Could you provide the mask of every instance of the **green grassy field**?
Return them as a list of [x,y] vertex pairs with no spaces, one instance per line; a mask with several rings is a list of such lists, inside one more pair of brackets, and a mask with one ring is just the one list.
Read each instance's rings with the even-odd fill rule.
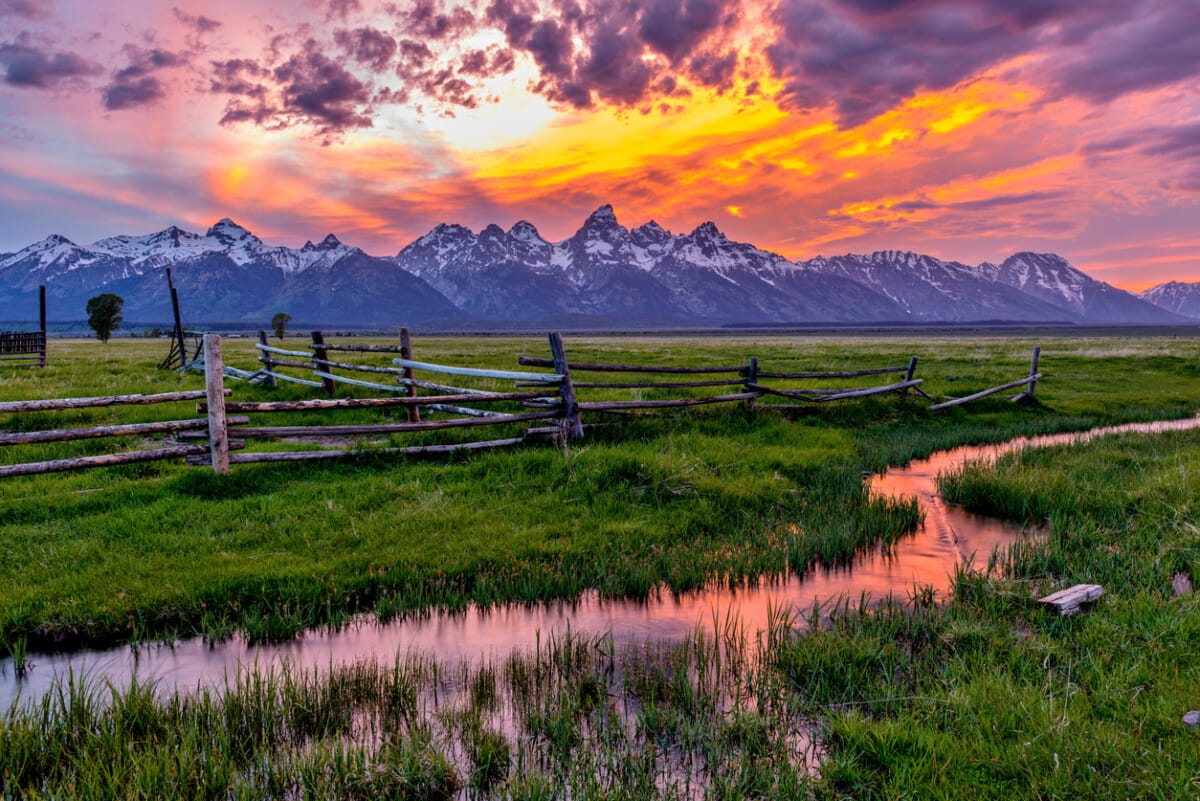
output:
[[[615,652],[603,641],[566,640],[490,665],[463,670],[415,659],[350,666],[323,675],[247,674],[222,690],[156,699],[152,687],[68,686],[0,720],[0,794],[5,797],[606,798],[1193,798],[1200,792],[1200,739],[1181,717],[1200,705],[1197,607],[1200,432],[1099,440],[1084,446],[1029,452],[942,479],[946,495],[982,513],[1049,523],[1046,539],[1016,548],[988,574],[958,575],[948,604],[933,605],[919,595],[868,612],[846,611],[803,631],[783,612],[761,646],[728,625],[678,643]],[[911,505],[874,502],[862,493],[860,473],[956,444],[1110,423],[1194,415],[1200,398],[1200,338],[1044,338],[1039,404],[1018,408],[1001,397],[949,412],[929,413],[922,402],[887,397],[787,413],[731,407],[616,421],[565,451],[546,444],[435,462],[372,456],[311,466],[236,465],[230,477],[171,463],[0,482],[0,618],[8,647],[205,632],[275,637],[368,608],[389,616],[426,605],[556,598],[587,588],[636,597],[660,583],[685,590],[714,578],[769,574],[845,558],[868,543],[901,535],[916,523]],[[1018,337],[823,337],[566,339],[574,360],[711,363],[754,354],[774,369],[835,369],[898,363],[917,353],[927,392],[962,394],[1022,375],[1032,342]],[[155,372],[161,342],[55,343],[50,369],[0,373],[0,400],[199,387],[200,378]],[[511,367],[518,353],[544,354],[540,339],[417,339],[417,359]],[[1100,583],[1106,591],[1096,608],[1073,618],[1054,617],[1034,603],[1037,595],[1078,582]],[[72,415],[72,423],[128,421],[128,409]],[[227,342],[227,361],[252,367],[249,343]],[[6,428],[46,427],[47,419],[6,419]],[[272,396],[264,389],[234,386],[237,399]],[[178,408],[153,411],[162,419],[189,415]]]
[[[613,418],[565,451],[547,444],[434,461],[370,455],[338,463],[236,466],[228,477],[176,463],[154,463],[0,481],[0,639],[34,647],[242,630],[254,637],[285,637],[307,626],[337,622],[355,611],[375,610],[385,617],[422,607],[569,597],[589,587],[610,595],[643,596],[661,584],[684,591],[714,579],[773,574],[846,558],[869,543],[902,535],[916,524],[914,507],[867,498],[859,472],[896,464],[949,445],[1106,423],[1194,415],[1200,393],[1200,339],[1111,338],[1043,340],[1044,380],[1033,408],[1017,407],[1001,396],[955,410],[929,413],[924,402],[883,396],[786,413],[736,407],[710,407],[635,419]],[[572,360],[700,364],[739,362],[752,354],[772,370],[837,369],[903,363],[916,353],[927,392],[961,395],[1026,373],[1031,342],[1017,338],[781,337],[655,338],[567,338]],[[48,369],[12,368],[0,373],[0,401],[202,388],[202,376],[157,371],[166,341],[123,339],[109,342],[54,340]],[[546,355],[541,338],[416,338],[416,358],[465,365],[515,368],[517,354]],[[195,409],[183,404],[5,416],[0,426],[15,430],[193,417]],[[0,459],[11,462],[112,449],[112,440],[3,448]],[[234,400],[315,396],[307,387],[262,388],[230,381]],[[226,363],[254,368],[252,342],[226,339]],[[395,444],[452,440],[469,435],[435,432]],[[371,422],[379,413],[351,412],[333,422]]]

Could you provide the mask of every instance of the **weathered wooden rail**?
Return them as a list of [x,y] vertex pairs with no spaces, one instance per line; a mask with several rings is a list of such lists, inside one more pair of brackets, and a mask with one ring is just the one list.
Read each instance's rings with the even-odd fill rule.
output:
[[[189,455],[188,464],[211,464],[215,472],[224,473],[234,464],[332,459],[365,452],[357,445],[361,437],[389,437],[400,434],[511,425],[558,419],[565,430],[582,434],[577,410],[570,401],[569,377],[560,373],[533,373],[438,364],[411,359],[411,343],[405,329],[399,346],[349,345],[326,342],[321,331],[313,332],[312,352],[290,351],[268,345],[264,333],[256,346],[268,377],[320,388],[332,396],[339,386],[398,394],[397,397],[308,399],[294,401],[224,402],[224,368],[218,335],[206,336],[206,401],[198,405],[198,411],[209,414],[210,452]],[[386,409],[391,406],[406,409],[405,422],[303,425],[287,424],[249,424],[248,418],[222,424],[213,419],[233,412],[260,415],[311,411],[332,412],[357,409]],[[510,446],[521,443],[530,435],[527,428],[521,435],[469,442],[371,448],[373,454],[436,454]],[[258,440],[341,442],[353,440],[352,446],[312,450],[266,451],[230,453],[224,443],[235,437],[242,442]],[[539,391],[503,391],[447,385],[415,378],[417,372],[451,376],[460,379],[535,384]],[[359,364],[330,357],[329,353],[352,353],[394,356],[391,366]],[[308,368],[318,382],[280,373],[279,366]],[[535,411],[499,411],[478,406],[496,404],[533,404]],[[388,384],[343,376],[344,371],[392,377],[393,383]],[[421,420],[420,408],[457,415],[448,419]],[[551,349],[561,349],[561,337],[551,334]],[[419,389],[439,393],[421,396]]]
[[29,332],[0,332],[0,361],[9,362],[35,363],[40,367],[45,367],[47,362],[46,292],[44,286],[39,286],[39,330]]
[[939,410],[960,405],[1011,389],[1023,386],[1027,387],[1025,391],[1011,398],[1012,402],[1024,402],[1033,400],[1037,381],[1041,379],[1042,375],[1039,371],[1040,347],[1035,346],[1032,352],[1030,370],[1029,375],[1023,378],[983,390],[964,397],[950,399],[946,401],[932,405],[930,410]]
[[[211,421],[200,418],[113,425],[103,425],[21,432],[0,432],[0,446],[13,446],[135,436],[139,437],[195,431],[207,431]],[[207,445],[168,443],[160,447],[100,454],[0,465],[0,477],[20,476],[187,457],[203,453],[209,449]],[[208,397],[207,391],[185,391],[179,392],[4,402],[0,404],[0,414],[62,411],[128,405],[145,405],[189,401]],[[247,418],[231,418],[235,422],[247,422]]]
[[[272,347],[263,331],[256,346],[262,368],[251,372],[224,364],[221,336],[206,334],[202,351],[189,367],[205,369],[205,391],[195,391],[0,402],[0,414],[39,412],[190,401],[204,417],[28,431],[0,431],[0,447],[125,437],[174,437],[162,447],[5,465],[0,465],[0,477],[177,458],[225,473],[235,464],[335,459],[364,453],[362,438],[369,438],[369,453],[430,455],[513,446],[541,436],[580,439],[584,433],[583,415],[605,413],[620,414],[776,398],[812,404],[891,393],[906,397],[910,392],[931,399],[914,375],[919,360],[914,355],[906,364],[850,370],[792,371],[762,369],[756,356],[745,363],[701,366],[569,362],[561,334],[548,334],[550,358],[521,356],[517,362],[524,367],[549,368],[553,372],[531,372],[442,364],[414,359],[410,332],[402,328],[399,345],[366,345],[329,342],[316,330],[309,351]],[[259,381],[274,388],[279,380],[322,390],[329,397],[270,401],[226,401],[225,379],[231,377]],[[378,440],[404,434],[473,429],[506,425],[511,431],[494,439],[399,446]],[[1027,388],[1012,400],[1032,399],[1038,381],[1040,349],[1035,347],[1027,377],[963,397],[932,404],[931,411],[959,405],[1016,387]],[[404,419],[333,424],[331,412],[403,409]],[[266,441],[321,444],[318,450],[247,450],[247,444]],[[320,423],[298,422],[296,417],[272,425],[272,414],[323,413]],[[876,376],[898,377],[875,386],[829,386],[833,383]],[[621,390],[650,391],[673,397],[614,399],[611,393]],[[332,397],[339,391],[369,390],[389,397]],[[279,372],[281,367],[307,370],[313,379]],[[599,373],[597,380],[575,381],[572,374]],[[606,393],[592,399],[579,399],[577,391]],[[791,409],[799,407],[766,402],[765,409]],[[422,410],[450,416],[436,419],[422,416]],[[820,386],[795,386],[797,381],[816,381]],[[386,363],[359,363],[366,358],[386,359]]]

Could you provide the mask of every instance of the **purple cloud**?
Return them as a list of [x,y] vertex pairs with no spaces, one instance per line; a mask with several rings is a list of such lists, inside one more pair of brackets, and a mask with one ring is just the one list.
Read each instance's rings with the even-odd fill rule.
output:
[[50,0],[0,0],[0,16],[15,16],[30,20],[46,19],[52,16],[52,5]]
[[471,11],[462,7],[456,7],[447,11],[443,0],[415,0],[415,2],[401,4],[388,4],[384,9],[396,18],[400,28],[405,34],[429,39],[440,40],[477,30],[477,21]]
[[335,42],[357,62],[369,67],[373,72],[380,72],[384,70],[397,52],[398,45],[395,39],[386,33],[370,27],[365,27],[352,30],[339,30],[334,33]]
[[221,22],[202,15],[193,15],[186,12],[177,7],[173,7],[172,11],[175,17],[182,23],[194,29],[198,33],[203,34],[213,32],[222,26]]
[[108,111],[124,110],[156,102],[165,96],[165,89],[161,80],[154,74],[162,69],[182,66],[188,62],[184,56],[157,48],[144,50],[134,45],[126,45],[124,50],[130,62],[127,66],[114,72],[112,80],[102,91],[103,105]]
[[352,14],[362,11],[362,5],[360,0],[328,0],[327,5],[326,20],[338,19],[345,20]]
[[66,52],[51,53],[41,50],[32,43],[27,35],[21,34],[15,41],[0,45],[0,65],[4,65],[4,83],[15,87],[39,89],[50,89],[72,80],[99,73],[102,68],[77,54]]

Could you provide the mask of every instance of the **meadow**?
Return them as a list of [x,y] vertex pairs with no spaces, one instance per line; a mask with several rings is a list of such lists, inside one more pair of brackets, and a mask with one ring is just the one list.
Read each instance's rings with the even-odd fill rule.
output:
[[[466,669],[399,656],[395,665],[362,664],[315,675],[249,674],[212,693],[163,697],[151,687],[69,686],[0,722],[0,766],[7,795],[400,798],[703,797],[1184,798],[1200,791],[1200,742],[1180,717],[1200,704],[1194,581],[1200,579],[1195,504],[1200,435],[1178,432],[1023,453],[942,479],[947,497],[984,513],[1047,524],[1047,538],[1011,550],[983,574],[958,573],[950,600],[914,595],[866,610],[845,609],[806,626],[797,611],[782,610],[765,641],[721,625],[681,642],[616,653],[602,641],[563,641],[495,665]],[[967,442],[1195,414],[1200,398],[1200,338],[1057,335],[1039,337],[1045,378],[1031,406],[1012,405],[1003,396],[935,414],[919,399],[887,396],[786,412],[734,406],[609,421],[567,448],[539,445],[433,461],[370,454],[331,464],[236,466],[229,477],[170,462],[10,480],[0,483],[0,628],[8,651],[190,635],[282,638],[365,611],[387,618],[437,606],[540,601],[593,589],[611,596],[637,597],[845,562],[860,550],[900,538],[920,523],[914,504],[868,497],[861,474]],[[573,360],[708,363],[755,355],[775,369],[836,369],[920,359],[926,392],[962,395],[1024,374],[1033,340],[1016,336],[795,336],[566,338]],[[0,373],[0,400],[198,388],[201,378],[154,371],[163,342],[54,342],[50,367]],[[518,354],[545,355],[541,338],[418,338],[418,358],[491,367],[513,365]],[[1084,581],[1106,586],[1098,608],[1075,618],[1054,618],[1035,604],[1037,594]],[[235,398],[300,397],[305,391],[234,386]],[[128,409],[71,413],[72,422],[122,422]],[[227,362],[252,367],[250,344],[227,341]],[[41,415],[0,422],[6,428],[46,427]],[[189,413],[154,408],[162,419]]]

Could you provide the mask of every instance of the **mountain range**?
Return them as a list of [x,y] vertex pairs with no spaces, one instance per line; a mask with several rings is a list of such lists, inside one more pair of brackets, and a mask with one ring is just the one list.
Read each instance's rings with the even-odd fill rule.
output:
[[151,235],[110,237],[82,247],[56,234],[14,253],[0,253],[0,319],[30,319],[38,285],[46,285],[50,320],[81,320],[88,297],[111,291],[125,298],[124,319],[146,325],[172,319],[163,268],[171,268],[188,326],[222,323],[261,327],[276,312],[285,311],[300,325],[363,327],[547,324],[566,326],[774,325],[816,323],[957,323],[995,321],[1032,323],[1169,324],[1200,320],[1200,284],[1166,283],[1136,296],[1090,277],[1055,254],[1017,253],[998,264],[967,265],[910,252],[890,251],[793,261],[750,244],[731,241],[710,221],[685,234],[674,235],[653,221],[631,230],[620,225],[610,205],[595,210],[574,235],[558,243],[545,240],[531,223],[522,220],[506,231],[491,224],[477,234],[460,225],[441,224],[391,257],[371,256],[331,235],[297,249],[269,245],[227,217],[200,235],[173,226]]

